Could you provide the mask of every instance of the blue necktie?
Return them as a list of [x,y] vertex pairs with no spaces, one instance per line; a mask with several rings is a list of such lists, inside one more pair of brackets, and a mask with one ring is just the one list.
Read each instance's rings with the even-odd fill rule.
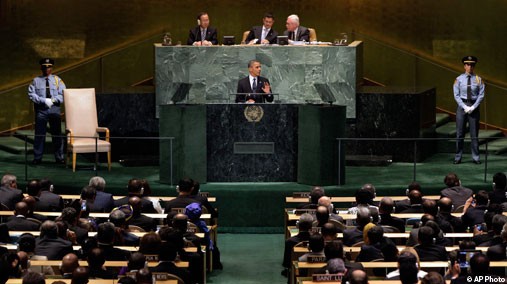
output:
[[468,75],[467,78],[467,100],[470,104],[470,102],[472,98],[471,80],[471,75]]

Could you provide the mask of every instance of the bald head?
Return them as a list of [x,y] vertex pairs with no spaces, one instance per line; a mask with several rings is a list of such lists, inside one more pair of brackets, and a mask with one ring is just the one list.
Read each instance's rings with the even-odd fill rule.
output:
[[187,215],[180,213],[179,213],[175,215],[172,220],[172,227],[175,229],[180,231],[181,232],[186,232],[187,229],[188,217]]
[[379,209],[380,213],[392,213],[394,209],[394,204],[395,206],[393,199],[389,197],[383,197],[380,202]]
[[79,261],[78,256],[72,253],[69,253],[62,258],[61,271],[62,275],[66,273],[73,273],[76,268],[79,267]]
[[440,212],[444,212],[449,213],[452,211],[453,203],[451,199],[447,197],[442,197],[438,202],[438,206],[440,210]]
[[88,283],[89,279],[89,271],[88,267],[80,266],[75,269],[72,275],[72,279],[71,284],[84,284]]
[[35,198],[36,197],[31,196],[27,196],[23,198],[22,202],[25,202],[27,204],[29,211],[33,212],[35,208],[36,202],[37,202]]
[[20,215],[27,216],[29,212],[29,208],[27,204],[28,203],[22,202],[17,202],[15,206],[15,213],[16,215]]
[[350,275],[350,279],[349,284],[367,284],[368,282],[368,277],[366,273],[362,270],[357,269],[353,271],[352,272]]
[[370,210],[366,207],[358,207],[357,215],[356,218],[356,222],[359,227],[363,227],[370,222],[371,222],[371,214]]

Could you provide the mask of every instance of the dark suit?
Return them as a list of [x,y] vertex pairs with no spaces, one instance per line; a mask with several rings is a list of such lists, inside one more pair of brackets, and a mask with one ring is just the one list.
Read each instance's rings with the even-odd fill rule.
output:
[[248,93],[248,95],[238,95],[236,98],[236,102],[244,102],[250,99],[254,99],[256,103],[273,102],[273,95],[270,93],[266,95],[262,89],[264,83],[270,84],[268,79],[260,76],[256,78],[258,79],[257,86],[255,93],[252,89],[250,82],[249,76],[246,77],[238,81],[237,89],[237,93]]
[[363,233],[362,228],[360,231],[356,226],[355,228],[349,229],[344,230],[343,235],[343,244],[346,246],[351,246],[355,244],[356,243],[363,241]]
[[488,210],[487,209],[486,205],[479,205],[475,207],[469,207],[465,213],[461,216],[462,221],[464,226],[472,228],[474,225],[479,224],[484,222],[484,218],[485,210]]
[[447,254],[446,250],[444,246],[434,245],[418,245],[414,247],[414,248],[418,254],[420,259],[420,261],[447,261]]
[[21,201],[22,201],[23,197],[22,191],[18,189],[12,188],[0,187],[0,203],[1,203],[7,206],[10,210],[14,210],[15,204]]
[[405,222],[403,219],[396,217],[394,217],[389,214],[383,213],[384,214],[380,214],[380,220],[379,225],[391,226],[397,228],[401,234],[405,232]]
[[133,215],[131,219],[128,221],[129,225],[133,225],[138,226],[142,228],[147,232],[154,231],[156,231],[156,221],[152,218],[138,213]]
[[111,245],[99,243],[98,247],[102,249],[105,257],[106,261],[124,261],[128,260],[130,256],[130,252],[128,251],[117,248]]
[[50,238],[46,237],[40,238],[39,236],[36,240],[35,255],[39,255],[46,256],[50,260],[60,260],[67,254],[73,252],[73,248],[71,242],[58,237],[59,238]]
[[[154,209],[153,204],[150,200],[149,200],[145,198],[141,198],[141,203],[142,207],[141,212],[144,213],[159,213]],[[128,201],[131,196],[127,196],[120,199],[114,200],[114,206],[117,207],[121,206],[122,205],[128,204]]]
[[[489,247],[487,251],[487,255],[490,261],[502,261],[506,260],[506,243],[502,243],[500,244],[494,245]],[[490,271],[494,274],[503,276],[504,274],[505,276],[505,268],[503,267],[496,267],[494,268],[490,268]]]
[[150,268],[151,273],[152,272],[163,272],[175,275],[181,278],[185,283],[186,284],[190,284],[192,283],[191,276],[187,269],[181,268],[176,267],[176,266],[173,262],[167,261],[161,261],[157,266]]
[[460,206],[464,205],[467,199],[473,195],[473,191],[471,189],[459,186],[455,186],[457,187],[452,187],[441,190],[441,197],[447,197],[451,199],[455,208],[457,208]]
[[[258,39],[259,40],[255,43],[260,45],[262,34],[263,26],[254,26],[250,31],[246,39],[246,43],[248,43],[252,40],[254,39]],[[265,38],[265,39],[269,41],[270,44],[275,44],[277,39],[278,33],[271,28],[268,32]]]
[[217,29],[210,26],[206,29],[206,35],[204,39],[201,38],[201,33],[200,26],[198,26],[190,30],[188,39],[187,41],[187,45],[193,45],[194,42],[199,41],[206,40],[210,42],[214,45],[218,45],[217,34]]
[[173,208],[184,208],[188,205],[192,203],[199,203],[195,198],[194,200],[193,196],[187,195],[180,195],[175,198],[165,203],[165,213],[170,213]]
[[58,195],[49,191],[42,191],[35,206],[35,211],[50,212],[61,212],[63,208],[63,199]]
[[114,201],[112,195],[113,194],[102,192],[104,191],[97,191],[96,196],[94,203],[90,205],[90,212],[95,212],[110,213],[114,206]]
[[23,216],[14,216],[11,218],[9,218],[9,220],[6,224],[9,230],[12,231],[38,231],[40,226],[38,223],[28,220]]
[[299,232],[297,235],[287,239],[285,242],[284,254],[283,263],[283,267],[288,268],[291,266],[291,259],[292,251],[295,245],[298,243],[309,240],[310,234],[309,232]]
[[384,255],[383,255],[381,250],[380,249],[373,245],[362,245],[361,248],[360,252],[354,261],[359,262],[369,262],[376,259],[384,259]]
[[402,213],[424,213],[424,211],[421,204],[413,204],[408,208],[401,212]]
[[[303,26],[299,26],[297,29],[297,35],[296,33],[295,41],[305,41],[309,42],[309,38],[310,34],[309,29]],[[286,30],[284,33],[284,35],[288,36],[289,40],[294,40],[294,32],[290,32]]]

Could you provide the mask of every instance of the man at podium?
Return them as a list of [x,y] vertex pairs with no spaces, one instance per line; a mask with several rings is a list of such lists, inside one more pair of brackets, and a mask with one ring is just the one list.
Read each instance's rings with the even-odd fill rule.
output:
[[236,103],[240,102],[249,103],[258,103],[273,102],[273,95],[271,91],[270,84],[268,79],[260,76],[261,70],[261,63],[256,60],[250,60],[248,64],[249,75],[246,77],[238,81],[236,100]]

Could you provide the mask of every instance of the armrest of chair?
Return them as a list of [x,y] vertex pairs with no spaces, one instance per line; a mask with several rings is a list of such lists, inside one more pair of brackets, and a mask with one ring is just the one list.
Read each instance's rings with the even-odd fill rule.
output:
[[66,135],[67,135],[69,140],[68,143],[70,144],[74,143],[73,142],[74,137],[73,139],[72,129],[66,129]]
[[97,127],[96,131],[99,132],[103,132],[107,133],[105,135],[105,141],[108,141],[109,143],[110,136],[110,132],[108,128],[106,127]]

